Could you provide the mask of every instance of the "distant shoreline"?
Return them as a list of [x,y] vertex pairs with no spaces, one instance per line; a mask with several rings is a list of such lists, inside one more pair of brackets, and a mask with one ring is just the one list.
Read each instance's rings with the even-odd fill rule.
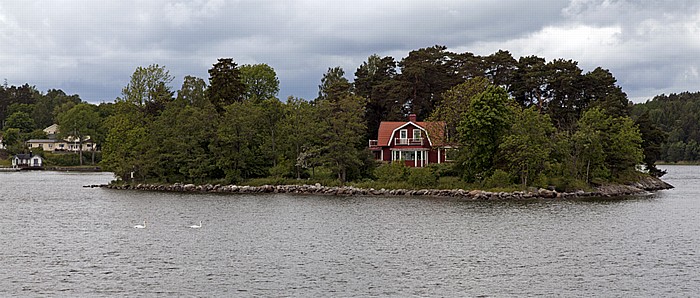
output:
[[72,172],[103,172],[100,167],[92,166],[88,167],[82,166],[84,167],[56,167],[34,168],[20,168],[4,167],[0,167],[0,172],[28,171],[49,171]]
[[100,187],[119,190],[131,190],[196,193],[239,193],[243,194],[270,193],[302,194],[311,195],[360,196],[421,196],[458,198],[468,200],[511,200],[534,199],[568,199],[623,196],[644,194],[649,192],[674,188],[673,186],[655,177],[647,176],[633,183],[625,184],[613,184],[596,187],[593,191],[558,192],[553,190],[541,189],[530,191],[500,192],[492,192],[480,190],[447,189],[421,189],[417,190],[399,189],[366,189],[349,186],[341,187],[327,187],[319,184],[311,185],[274,185],[252,186],[224,185],[213,185],[209,184],[201,185],[176,183],[167,185],[157,184],[124,184],[90,185],[84,187]]

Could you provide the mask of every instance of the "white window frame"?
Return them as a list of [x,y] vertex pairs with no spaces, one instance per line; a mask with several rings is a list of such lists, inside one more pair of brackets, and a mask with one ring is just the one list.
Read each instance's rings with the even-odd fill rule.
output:
[[416,140],[421,139],[422,137],[422,133],[421,129],[413,129],[413,139]]

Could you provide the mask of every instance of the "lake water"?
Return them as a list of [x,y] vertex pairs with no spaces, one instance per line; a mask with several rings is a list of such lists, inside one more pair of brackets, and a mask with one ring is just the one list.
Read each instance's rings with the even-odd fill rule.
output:
[[[642,197],[562,201],[478,202],[430,198],[301,196],[297,195],[226,195],[162,193],[82,188],[82,185],[106,183],[112,179],[111,174],[42,172],[0,173],[0,242],[0,296],[154,296],[317,297],[380,296],[384,297],[547,296],[659,297],[700,295],[700,166],[669,166],[665,180],[677,188]],[[132,228],[146,220],[147,229]],[[202,220],[202,229],[188,228]]]

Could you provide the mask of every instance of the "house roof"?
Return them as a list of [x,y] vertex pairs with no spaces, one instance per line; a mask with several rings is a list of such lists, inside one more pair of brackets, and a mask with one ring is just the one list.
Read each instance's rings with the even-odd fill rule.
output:
[[397,129],[408,124],[412,124],[426,131],[429,138],[433,146],[440,146],[444,145],[444,130],[445,122],[428,122],[418,121],[414,122],[410,121],[384,121],[380,123],[378,134],[377,146],[388,146],[395,131]]
[[31,139],[25,142],[28,143],[54,143],[58,141],[54,139]]
[[35,157],[40,158],[41,160],[41,156],[37,155],[27,154],[17,154],[16,153],[15,158],[24,159],[31,159]]
[[52,124],[52,125],[42,130],[48,134],[54,134],[58,133],[59,126],[57,125],[59,124]]

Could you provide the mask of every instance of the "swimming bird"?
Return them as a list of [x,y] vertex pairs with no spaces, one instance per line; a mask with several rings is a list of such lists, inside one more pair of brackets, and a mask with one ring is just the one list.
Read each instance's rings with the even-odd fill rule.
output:
[[190,228],[198,229],[202,227],[202,222],[200,219],[199,224],[200,225],[191,225]]
[[144,219],[143,224],[144,225],[135,225],[134,228],[139,229],[145,229],[146,227],[146,222]]

